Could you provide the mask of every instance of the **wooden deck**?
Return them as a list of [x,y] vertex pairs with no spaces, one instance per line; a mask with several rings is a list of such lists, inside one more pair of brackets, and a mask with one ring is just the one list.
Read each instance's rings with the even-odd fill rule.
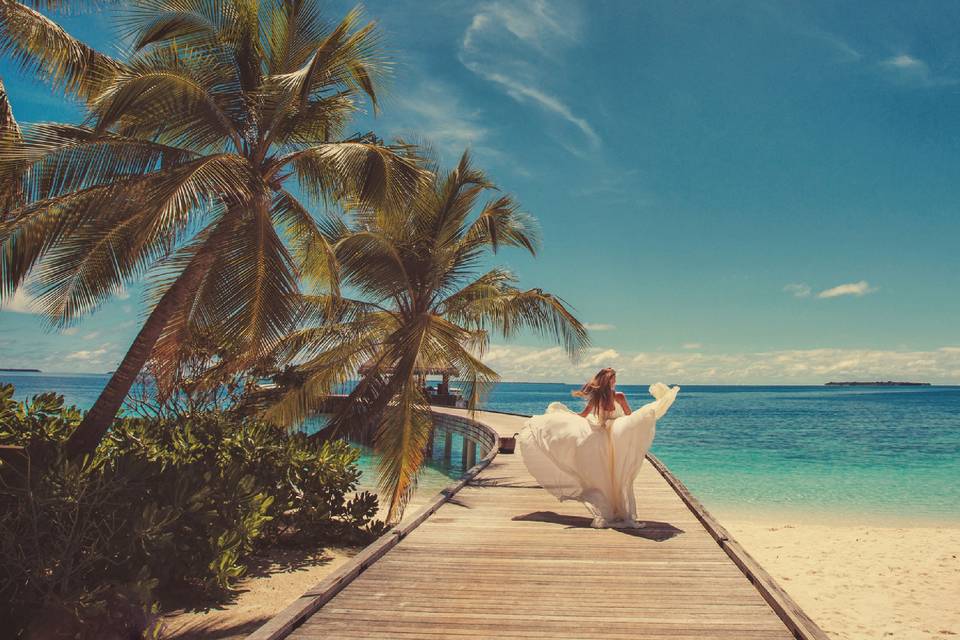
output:
[[[768,579],[763,570],[741,562],[722,546],[727,534],[711,526],[686,500],[669,472],[645,463],[636,485],[640,517],[648,526],[637,530],[594,530],[584,508],[576,502],[560,503],[534,483],[519,455],[500,454],[479,474],[415,528],[407,531],[361,573],[289,634],[292,639],[379,638],[571,638],[781,640],[827,637],[812,622],[808,633],[798,630],[777,606],[808,621],[783,592],[756,583]],[[512,436],[521,427],[524,418],[484,412],[478,419],[504,436]],[[319,585],[312,595],[320,597],[329,586]]]

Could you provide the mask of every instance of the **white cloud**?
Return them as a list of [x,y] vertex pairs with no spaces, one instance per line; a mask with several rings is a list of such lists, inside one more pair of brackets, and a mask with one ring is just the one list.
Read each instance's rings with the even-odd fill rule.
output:
[[690,350],[696,350],[702,348],[702,343],[694,342],[684,343],[682,346],[683,349]]
[[130,297],[130,292],[124,287],[122,287],[116,291],[115,295],[117,299],[122,300],[128,300]]
[[858,297],[877,291],[877,287],[871,287],[867,281],[863,280],[858,282],[842,284],[822,291],[816,295],[819,298],[826,299],[850,295]]
[[15,292],[13,297],[5,299],[0,306],[0,310],[4,311],[29,314],[38,313],[35,307],[35,300],[25,292],[24,287],[20,287]]
[[66,361],[67,360],[79,361],[92,363],[97,362],[102,362],[105,355],[110,351],[110,344],[104,344],[99,348],[92,350],[82,350],[73,352],[65,356]]
[[809,297],[812,291],[810,286],[804,283],[792,283],[786,285],[783,289],[783,291],[789,293],[797,298],[802,298]]
[[613,330],[617,327],[613,324],[601,323],[584,323],[585,328],[590,331],[608,331]]
[[[491,2],[482,6],[474,16],[462,39],[459,58],[464,66],[477,75],[499,86],[513,99],[521,103],[531,103],[559,117],[579,130],[592,148],[597,148],[601,143],[600,137],[587,119],[575,113],[565,100],[541,86],[542,78],[550,75],[547,71],[562,49],[577,41],[579,28],[575,10],[569,6],[559,8],[542,0],[530,0],[526,2]],[[579,152],[574,146],[570,151]]]
[[489,130],[480,124],[481,114],[479,110],[471,109],[464,105],[453,87],[431,79],[423,79],[409,91],[395,99],[395,107],[392,112],[401,129],[427,132],[429,138],[428,143],[436,143],[442,146],[437,150],[458,158],[467,147],[475,147],[488,136]]
[[821,348],[738,353],[707,354],[687,351],[622,353],[614,349],[599,347],[588,349],[578,363],[572,363],[561,349],[496,345],[483,360],[508,381],[543,381],[579,383],[593,375],[597,367],[608,366],[618,369],[618,381],[624,384],[650,383],[658,380],[682,384],[817,384],[833,380],[907,380],[955,384],[960,382],[960,347],[948,346],[928,351]]
[[60,332],[61,335],[70,336],[76,335],[78,332],[78,328],[74,327],[70,327],[62,330]]
[[958,84],[958,79],[935,73],[925,61],[904,52],[881,61],[881,67],[902,83],[910,85],[917,85],[923,87],[932,87]]
[[924,62],[907,54],[900,54],[884,61],[884,65],[899,69],[922,70],[927,70],[928,68]]
[[591,366],[595,367],[600,366],[605,367],[616,361],[620,358],[620,354],[615,349],[605,349],[586,358],[583,364],[587,366]]

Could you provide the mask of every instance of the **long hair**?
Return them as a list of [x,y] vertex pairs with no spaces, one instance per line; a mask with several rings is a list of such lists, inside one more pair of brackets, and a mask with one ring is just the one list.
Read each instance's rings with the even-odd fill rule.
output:
[[614,411],[615,405],[613,383],[616,373],[614,369],[608,367],[600,370],[596,375],[579,390],[571,392],[574,397],[586,398],[589,406],[591,406],[595,415],[600,416],[602,411]]

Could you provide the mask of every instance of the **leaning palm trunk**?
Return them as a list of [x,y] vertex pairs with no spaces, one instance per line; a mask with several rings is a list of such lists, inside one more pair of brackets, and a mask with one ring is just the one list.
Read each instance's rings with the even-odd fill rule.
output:
[[94,404],[69,438],[66,447],[67,456],[73,457],[92,452],[109,429],[134,383],[153,353],[155,347],[173,315],[186,304],[191,295],[195,293],[204,276],[209,269],[215,256],[211,250],[204,251],[194,258],[189,265],[166,291],[155,306],[119,365]]

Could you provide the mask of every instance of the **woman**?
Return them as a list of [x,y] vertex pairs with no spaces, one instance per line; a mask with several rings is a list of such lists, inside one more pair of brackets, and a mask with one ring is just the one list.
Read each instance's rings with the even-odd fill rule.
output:
[[676,397],[680,387],[668,387],[661,383],[654,384],[649,389],[655,400],[632,413],[624,394],[615,391],[616,373],[612,368],[605,368],[573,395],[588,400],[585,409],[578,414],[558,402],[550,403],[545,414],[532,417],[518,436],[518,442],[526,467],[542,486],[559,499],[581,501],[593,516],[592,526],[597,528],[618,527],[638,528],[644,526],[636,521],[636,503],[633,484],[654,437],[656,420],[664,415]]

